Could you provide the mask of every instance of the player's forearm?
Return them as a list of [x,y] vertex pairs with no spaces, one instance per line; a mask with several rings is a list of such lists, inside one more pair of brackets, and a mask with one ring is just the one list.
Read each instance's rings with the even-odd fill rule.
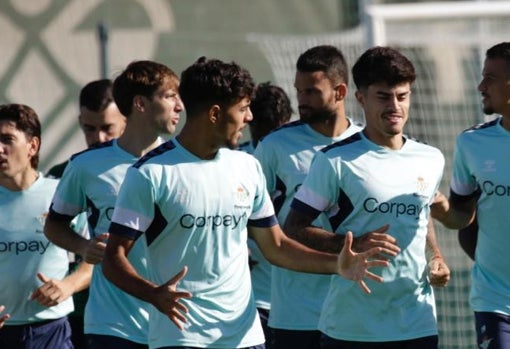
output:
[[91,280],[93,268],[93,265],[82,261],[76,270],[68,275],[64,280],[68,282],[72,285],[73,289],[73,293],[81,291],[89,287]]
[[284,231],[289,237],[313,249],[324,252],[333,253],[339,253],[343,245],[344,237],[338,234],[333,233],[318,227],[309,226],[304,228],[298,229],[292,229]]
[[115,285],[127,293],[146,302],[152,303],[151,295],[157,286],[151,282],[143,278],[138,274],[125,255],[117,253],[109,253],[108,248],[102,263],[102,270],[106,278]]
[[291,209],[283,227],[285,234],[289,237],[313,249],[324,252],[335,253],[339,253],[342,248],[344,240],[343,236],[338,235],[319,227],[312,226],[311,222],[313,221],[314,217],[308,216]]
[[320,274],[336,274],[337,257],[339,257],[335,254],[325,252],[321,252],[306,246],[295,240],[287,237],[283,238],[278,246],[278,250],[266,257],[273,265],[292,270],[302,272]]
[[70,226],[70,221],[62,221],[53,219],[49,217],[45,221],[44,232],[45,236],[53,243],[58,246],[68,251],[73,252],[80,255],[85,255],[89,241],[75,232]]

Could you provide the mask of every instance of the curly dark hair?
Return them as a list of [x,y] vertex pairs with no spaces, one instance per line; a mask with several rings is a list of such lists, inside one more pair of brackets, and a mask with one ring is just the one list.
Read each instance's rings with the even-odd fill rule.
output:
[[250,108],[253,115],[253,119],[249,125],[251,134],[255,144],[256,144],[258,140],[266,135],[272,130],[288,122],[293,114],[293,111],[289,97],[281,87],[273,85],[269,82],[265,82],[260,84],[257,86],[255,96],[251,103]]
[[252,77],[248,71],[234,62],[227,63],[217,59],[209,59],[202,57],[182,72],[179,93],[186,109],[186,115],[191,118],[198,112],[212,104],[217,104],[223,107],[227,107],[236,103],[246,97],[252,98],[255,88],[255,84]]

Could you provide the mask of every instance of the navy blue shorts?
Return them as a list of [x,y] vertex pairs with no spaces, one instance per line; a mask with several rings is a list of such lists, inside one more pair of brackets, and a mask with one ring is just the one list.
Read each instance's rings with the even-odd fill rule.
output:
[[320,348],[323,349],[438,349],[438,336],[432,336],[400,341],[378,342],[370,342],[348,341],[339,340],[323,335]]
[[490,349],[510,349],[510,316],[491,312],[475,312],[475,321],[477,337],[477,343],[479,348]]
[[135,342],[120,337],[107,335],[89,334],[85,334],[87,341],[87,349],[111,349],[115,348],[130,349],[149,349],[148,345]]
[[321,336],[321,332],[317,330],[294,330],[278,329],[274,328],[273,331],[273,349],[286,349],[290,348],[295,349],[318,349],[320,345]]
[[74,348],[71,341],[71,329],[67,317],[54,320],[50,320],[23,325],[5,325],[0,331],[0,348],[21,348],[25,349],[38,348],[49,348],[70,349]]

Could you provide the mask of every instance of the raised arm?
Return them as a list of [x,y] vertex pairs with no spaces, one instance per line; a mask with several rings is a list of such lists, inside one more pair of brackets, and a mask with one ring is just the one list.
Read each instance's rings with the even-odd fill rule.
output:
[[[325,252],[338,253],[344,245],[345,235],[337,234],[312,225],[315,217],[305,212],[298,211],[293,208],[291,208],[284,225],[284,230],[287,235],[307,246],[317,250]],[[396,239],[387,233],[389,229],[389,225],[385,225],[371,232],[368,232],[358,237],[353,239],[352,249],[357,252],[364,252],[376,247],[381,248],[383,253],[390,255],[395,255],[400,252]],[[377,258],[383,258],[381,255]]]
[[370,289],[367,286],[364,280],[366,278],[381,282],[383,281],[381,277],[369,271],[370,268],[378,266],[388,266],[388,260],[373,259],[373,257],[380,254],[383,249],[379,247],[374,248],[362,253],[357,253],[352,250],[352,232],[347,234],[346,242],[339,255],[319,251],[312,249],[285,235],[278,224],[269,228],[249,227],[249,234],[256,241],[267,260],[271,263],[280,267],[302,272],[325,274],[337,274],[347,279],[356,281],[366,293],[370,293]]

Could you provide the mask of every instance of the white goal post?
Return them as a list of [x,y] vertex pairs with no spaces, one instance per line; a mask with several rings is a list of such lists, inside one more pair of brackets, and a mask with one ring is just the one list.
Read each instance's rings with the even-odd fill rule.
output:
[[463,19],[470,18],[487,18],[508,16],[510,13],[510,1],[462,1],[436,2],[388,4],[372,4],[366,0],[363,3],[363,20],[367,29],[367,46],[382,45],[386,45],[387,42],[385,25],[388,21],[411,20]]

